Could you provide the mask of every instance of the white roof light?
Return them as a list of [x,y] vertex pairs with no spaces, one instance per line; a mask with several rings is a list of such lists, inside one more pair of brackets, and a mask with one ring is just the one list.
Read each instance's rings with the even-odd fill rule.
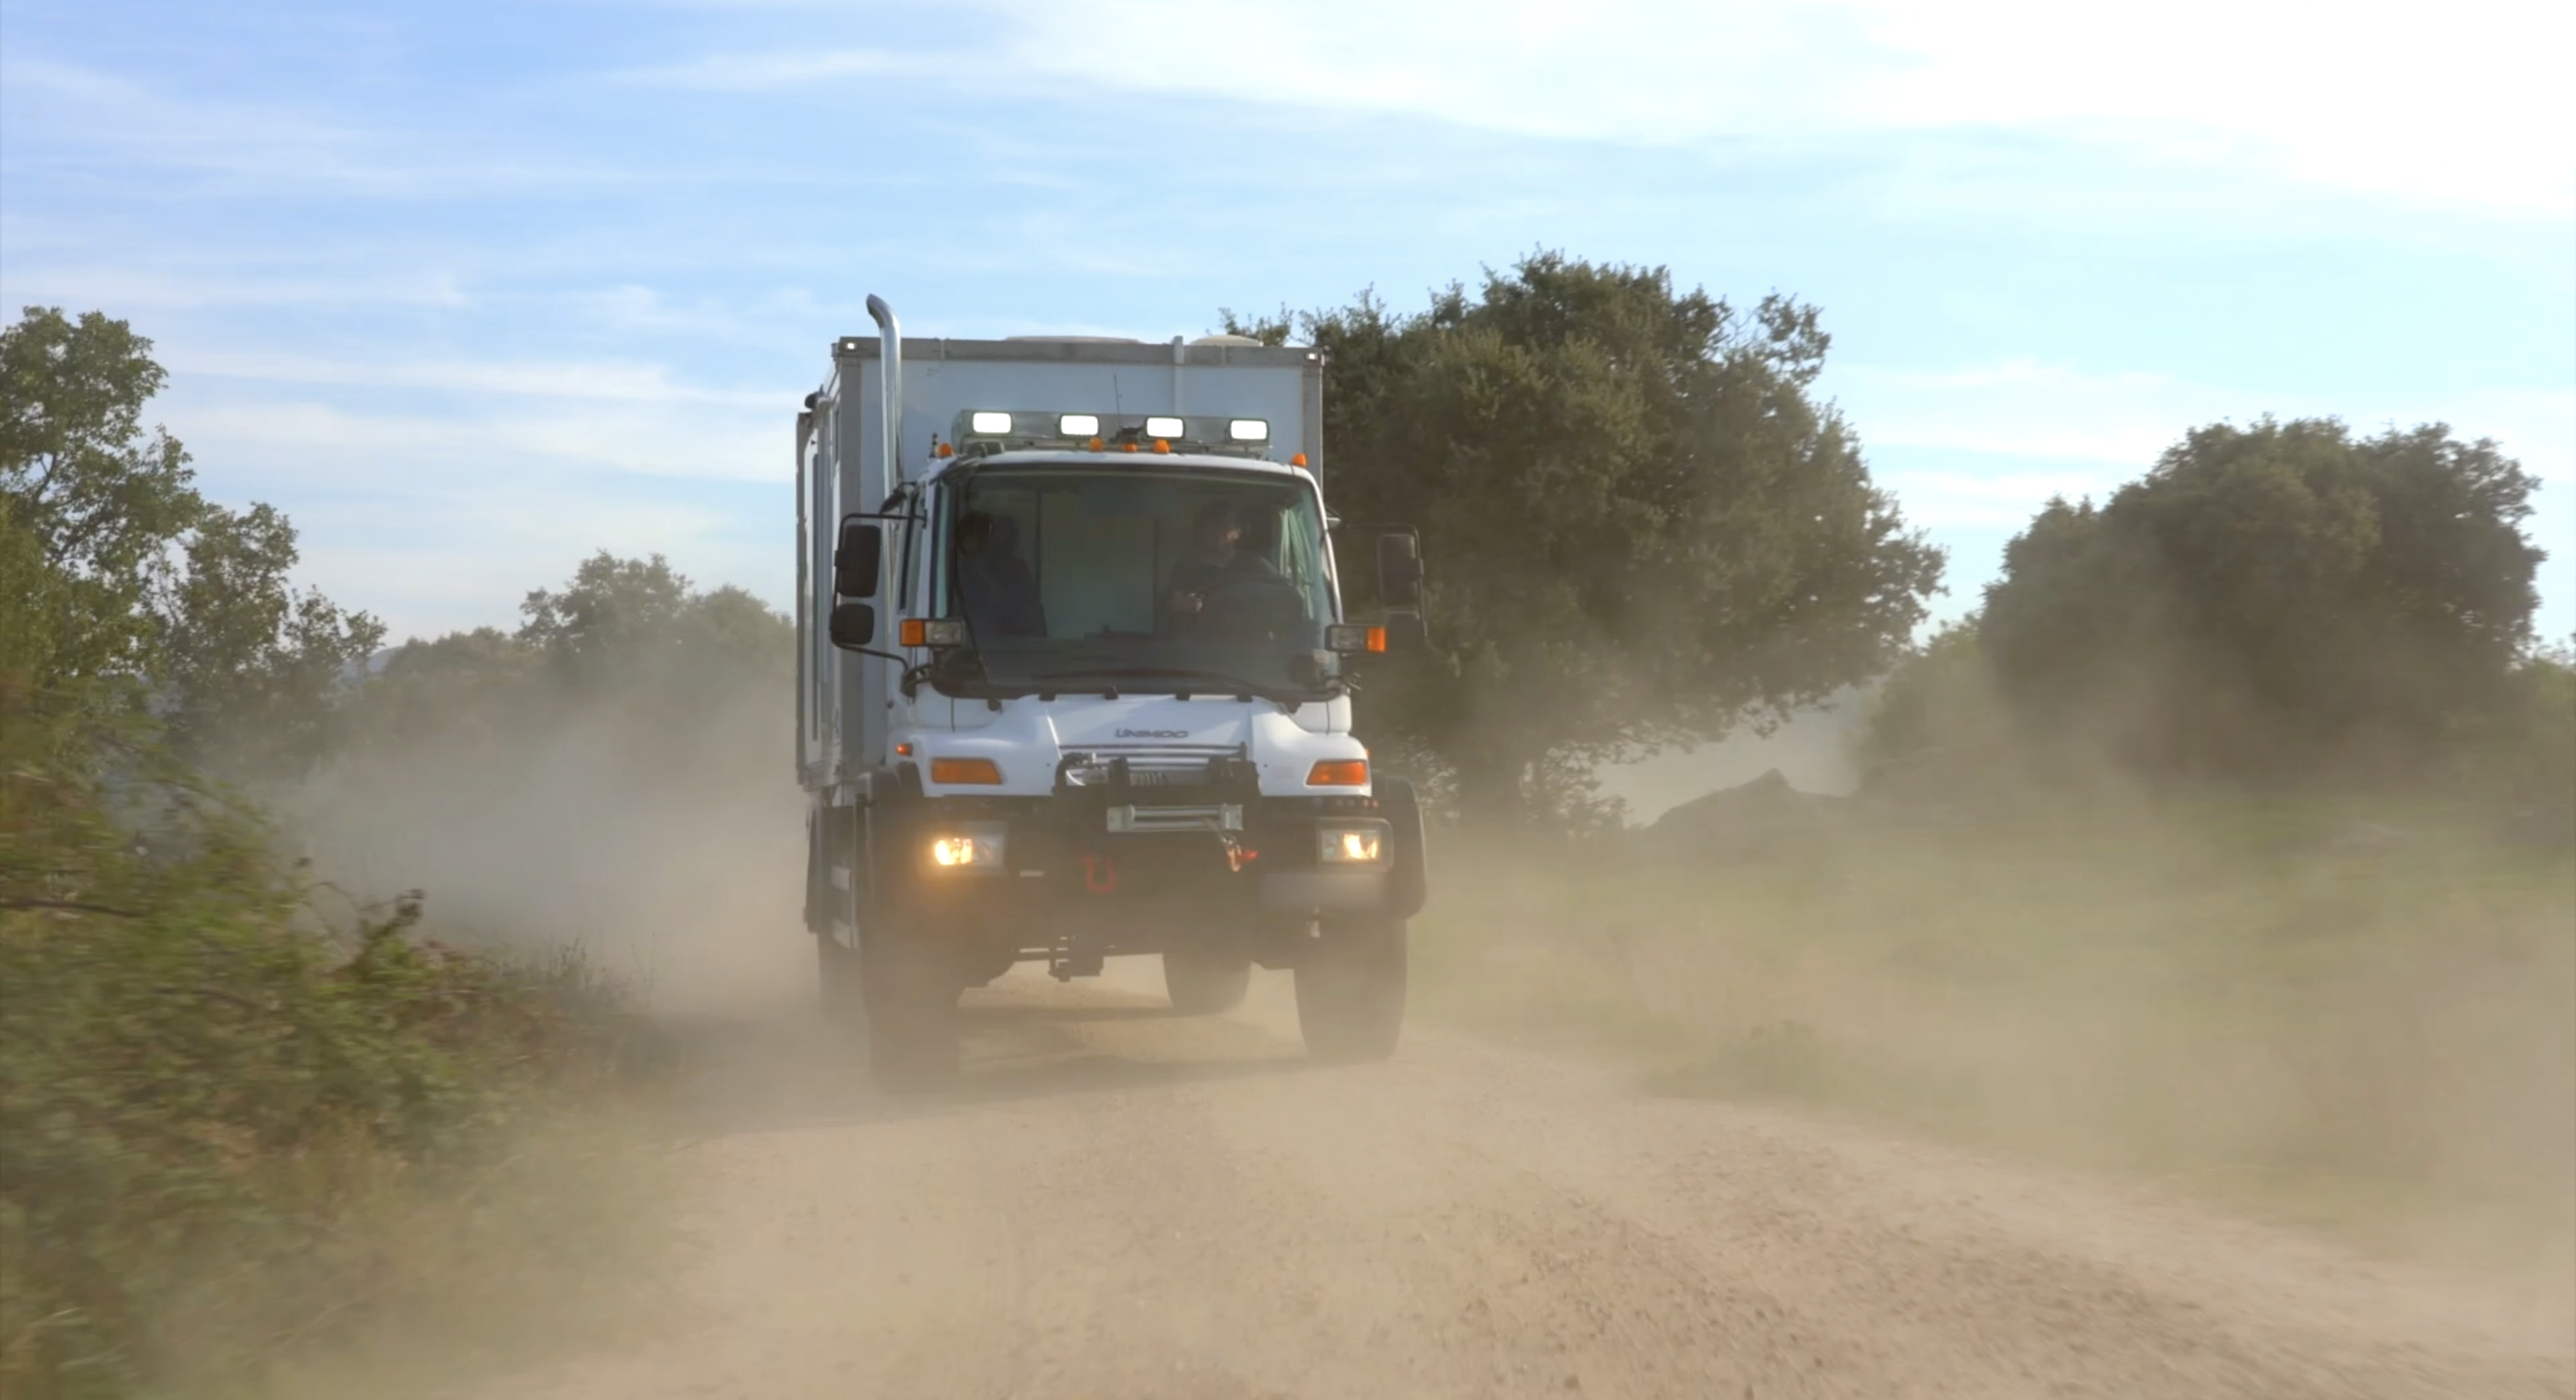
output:
[[1168,439],[1184,437],[1185,433],[1185,423],[1180,417],[1148,417],[1145,421],[1145,432],[1150,437]]
[[978,411],[971,414],[971,430],[977,434],[1008,435],[1012,427],[1012,415],[1006,412]]
[[1094,414],[1064,414],[1059,417],[1059,431],[1062,436],[1085,438],[1099,435],[1099,418]]
[[1269,426],[1265,420],[1251,419],[1234,419],[1229,423],[1229,438],[1238,442],[1264,442],[1269,438]]

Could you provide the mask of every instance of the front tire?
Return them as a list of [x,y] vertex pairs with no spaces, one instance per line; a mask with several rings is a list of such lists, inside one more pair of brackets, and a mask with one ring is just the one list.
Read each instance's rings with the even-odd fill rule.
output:
[[1247,994],[1251,971],[1250,954],[1220,946],[1191,945],[1163,952],[1161,959],[1168,996],[1175,1012],[1181,1015],[1207,1015],[1230,1011],[1240,1005]]
[[1407,1004],[1407,927],[1404,919],[1380,915],[1327,920],[1295,969],[1295,996],[1302,1035],[1311,1058],[1336,1062],[1381,1061],[1391,1056],[1399,1041]]

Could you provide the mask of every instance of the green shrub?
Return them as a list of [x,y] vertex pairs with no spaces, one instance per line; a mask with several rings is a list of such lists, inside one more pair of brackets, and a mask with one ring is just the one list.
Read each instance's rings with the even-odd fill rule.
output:
[[413,940],[417,901],[326,919],[313,881],[276,861],[263,824],[169,762],[133,732],[106,728],[58,699],[0,689],[0,1225],[0,1392],[23,1396],[124,1397],[183,1374],[195,1388],[255,1378],[283,1353],[356,1326],[408,1287],[383,1214],[454,1197],[499,1166],[521,1120],[556,1094],[592,1083],[610,1066],[618,1020],[615,995],[571,960],[516,966]]

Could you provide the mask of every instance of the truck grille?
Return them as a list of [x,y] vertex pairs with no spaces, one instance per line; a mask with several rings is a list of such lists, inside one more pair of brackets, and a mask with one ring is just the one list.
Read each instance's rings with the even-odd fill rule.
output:
[[1242,808],[1239,804],[1154,806],[1128,804],[1107,808],[1107,830],[1116,833],[1169,833],[1203,831],[1240,832],[1243,828]]
[[1230,747],[1151,747],[1103,746],[1066,755],[1067,768],[1104,768],[1115,760],[1125,760],[1127,785],[1137,788],[1201,786],[1209,782],[1212,763],[1236,755],[1241,751]]

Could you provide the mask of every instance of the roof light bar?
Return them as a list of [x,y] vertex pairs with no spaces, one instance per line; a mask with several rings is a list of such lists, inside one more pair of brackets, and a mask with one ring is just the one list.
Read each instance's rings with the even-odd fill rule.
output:
[[1011,450],[1077,450],[1265,456],[1274,446],[1270,419],[1234,418],[1218,415],[1187,417],[1176,414],[1134,415],[1066,410],[1056,405],[1037,408],[959,411],[953,421],[954,444],[936,443],[931,455],[979,458]]

